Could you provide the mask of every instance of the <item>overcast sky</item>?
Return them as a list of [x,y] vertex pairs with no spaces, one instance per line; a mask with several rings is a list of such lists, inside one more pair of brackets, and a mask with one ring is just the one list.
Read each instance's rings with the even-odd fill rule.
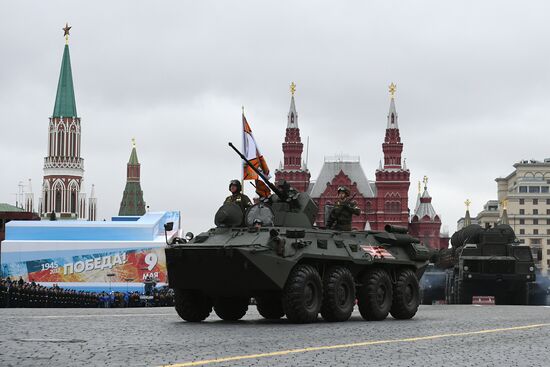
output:
[[47,146],[48,117],[52,114],[64,43],[62,28],[67,20],[72,25],[70,47],[78,114],[82,119],[82,156],[85,161],[85,192],[95,183],[100,220],[117,214],[125,184],[126,166],[131,151],[131,138],[135,136],[142,168],[141,184],[150,210],[181,210],[184,229],[199,232],[212,226],[214,213],[227,194],[228,181],[240,176],[240,163],[226,142],[241,142],[241,105],[245,106],[247,118],[272,170],[279,166],[290,98],[288,86],[292,80],[297,84],[296,102],[303,141],[310,137],[309,168],[315,179],[326,156],[343,153],[360,156],[364,171],[371,181],[379,162],[389,103],[387,87],[393,80],[397,85],[396,103],[405,156],[411,174],[410,207],[414,207],[418,181],[427,174],[434,207],[452,232],[464,210],[464,200],[470,197],[476,214],[487,200],[496,198],[496,177],[508,175],[520,159],[543,159],[549,156],[550,102],[550,4],[546,1],[352,1],[154,1],[3,2],[0,6],[0,202],[14,203],[18,182],[32,178],[37,204]]

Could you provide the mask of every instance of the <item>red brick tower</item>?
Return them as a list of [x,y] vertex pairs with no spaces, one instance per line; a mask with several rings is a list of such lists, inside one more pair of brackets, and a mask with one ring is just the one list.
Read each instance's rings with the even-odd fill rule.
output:
[[396,86],[392,83],[389,88],[391,96],[390,105],[387,121],[387,125],[384,142],[382,145],[384,156],[384,164],[380,163],[380,167],[376,172],[376,210],[368,214],[368,220],[373,230],[383,230],[386,223],[399,226],[408,227],[409,210],[408,209],[408,191],[410,184],[410,172],[402,160],[403,143],[401,142],[398,124],[398,117],[395,106],[394,94]]
[[310,181],[310,172],[302,161],[303,143],[301,142],[300,131],[298,124],[298,116],[295,105],[294,94],[297,87],[292,82],[290,89],[292,94],[290,107],[287,124],[285,140],[282,144],[284,158],[284,162],[280,166],[275,172],[275,180],[284,179],[289,182],[292,187],[301,192],[307,192]]

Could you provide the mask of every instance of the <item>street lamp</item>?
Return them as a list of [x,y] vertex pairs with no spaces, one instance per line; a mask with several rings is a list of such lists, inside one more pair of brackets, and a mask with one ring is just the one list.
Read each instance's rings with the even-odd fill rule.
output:
[[113,277],[117,274],[113,273],[109,273],[108,272],[107,277],[109,277],[109,282],[110,290],[110,294],[112,291],[111,283],[112,281],[112,277]]
[[126,278],[125,280],[127,284],[127,294],[129,290],[128,287],[128,283],[133,281],[135,279],[131,278]]

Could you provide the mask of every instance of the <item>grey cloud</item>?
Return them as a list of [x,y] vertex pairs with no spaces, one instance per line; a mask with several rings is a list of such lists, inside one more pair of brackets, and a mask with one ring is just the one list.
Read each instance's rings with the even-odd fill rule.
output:
[[296,100],[303,140],[310,136],[309,165],[313,178],[318,174],[324,156],[340,153],[359,155],[368,178],[372,180],[380,157],[388,105],[387,84],[392,81],[398,84],[397,104],[405,155],[412,174],[410,207],[414,205],[417,180],[428,174],[435,207],[451,230],[464,210],[463,202],[467,196],[474,202],[473,211],[478,211],[486,200],[496,197],[495,177],[510,173],[513,163],[522,158],[543,158],[549,155],[544,137],[548,135],[550,46],[546,40],[550,27],[546,19],[550,6],[545,2],[467,1],[453,4],[437,1],[329,2],[309,1],[291,2],[219,1],[74,3],[4,3],[0,12],[0,125],[0,162],[1,166],[0,201],[12,201],[18,180],[32,177],[37,197],[46,145],[47,118],[52,112],[63,46],[61,28],[67,20],[73,25],[70,43],[78,111],[82,118],[86,189],[95,182],[101,218],[116,214],[124,185],[125,165],[130,152],[130,138],[137,137],[145,199],[153,210],[181,209],[186,229],[197,231],[211,225],[213,212],[226,194],[226,181],[238,175],[239,162],[226,145],[229,140],[240,142],[240,107],[244,104],[255,135],[273,170],[279,163],[289,101],[288,84],[294,80],[298,85]]

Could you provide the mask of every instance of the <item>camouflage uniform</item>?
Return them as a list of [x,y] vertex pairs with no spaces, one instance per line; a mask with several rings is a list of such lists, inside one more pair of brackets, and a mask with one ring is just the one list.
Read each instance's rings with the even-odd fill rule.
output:
[[247,195],[239,193],[237,193],[227,197],[224,202],[224,204],[233,203],[238,204],[241,209],[244,214],[248,208],[252,205],[251,201]]
[[[327,227],[333,229],[341,231],[351,231],[352,215],[361,215],[361,210],[357,207],[355,202],[351,201],[347,198],[337,201],[331,211],[329,217],[327,221]],[[339,187],[338,192],[344,191],[349,197],[349,189],[343,187]]]
[[237,204],[241,209],[244,215],[249,207],[252,206],[252,203],[248,196],[242,193],[241,194],[242,187],[240,181],[236,180],[232,180],[229,185],[229,189],[231,192],[231,186],[237,186],[237,191],[225,199],[224,204],[233,203]]

